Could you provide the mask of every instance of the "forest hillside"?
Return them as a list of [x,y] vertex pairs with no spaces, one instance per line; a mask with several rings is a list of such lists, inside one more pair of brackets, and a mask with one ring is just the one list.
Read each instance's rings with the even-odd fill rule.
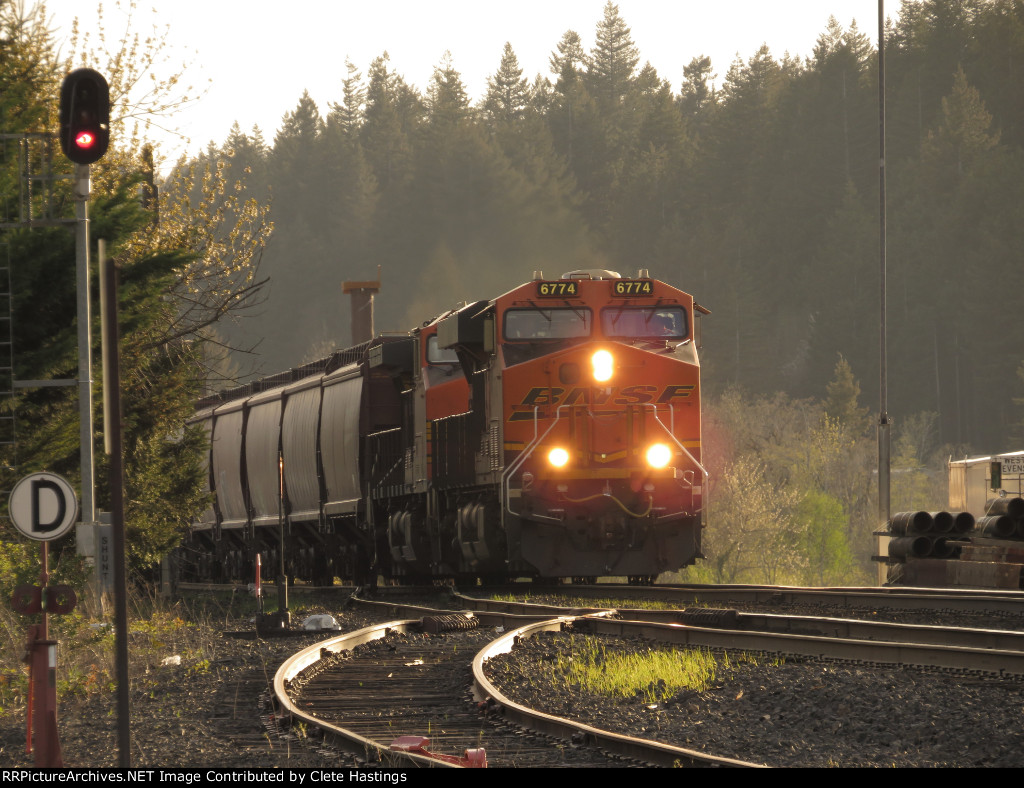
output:
[[[271,280],[261,316],[229,331],[233,346],[257,349],[254,357],[236,357],[235,372],[274,372],[349,342],[348,307],[340,282],[383,277],[376,318],[377,330],[406,330],[464,300],[493,297],[541,270],[550,277],[578,267],[607,267],[632,275],[640,268],[689,291],[714,313],[705,325],[704,379],[710,393],[738,385],[755,393],[821,397],[841,354],[861,382],[879,379],[879,260],[877,58],[869,21],[830,21],[802,61],[762,49],[726,65],[695,56],[680,75],[660,75],[646,64],[616,6],[609,3],[596,27],[596,45],[588,52],[572,29],[552,45],[549,74],[525,75],[510,45],[496,56],[486,95],[474,101],[466,93],[452,52],[438,64],[429,85],[417,89],[392,69],[386,52],[364,68],[339,63],[337,101],[321,110],[297,84],[298,102],[269,140],[261,130],[232,129],[201,158],[227,164],[230,178],[244,178],[249,194],[270,200],[274,229],[261,269]],[[1021,448],[1013,399],[1022,395],[1018,373],[1024,354],[1024,322],[1017,317],[1024,265],[1024,4],[1016,0],[906,0],[886,35],[889,410],[893,415],[935,412],[942,440],[991,452]],[[682,83],[673,93],[666,76]]]

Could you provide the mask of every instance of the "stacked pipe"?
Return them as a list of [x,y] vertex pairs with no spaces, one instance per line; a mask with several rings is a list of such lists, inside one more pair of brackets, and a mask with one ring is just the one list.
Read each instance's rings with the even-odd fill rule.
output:
[[890,562],[903,562],[910,558],[923,558],[927,557],[947,559],[959,557],[967,533],[975,527],[974,517],[968,512],[951,513],[944,511],[934,512],[915,511],[898,513],[891,518],[887,526],[891,536],[888,549]]
[[975,531],[979,535],[992,538],[1024,540],[1024,498],[1017,497],[1011,498],[1005,497],[987,500],[985,508],[985,516],[978,520]]

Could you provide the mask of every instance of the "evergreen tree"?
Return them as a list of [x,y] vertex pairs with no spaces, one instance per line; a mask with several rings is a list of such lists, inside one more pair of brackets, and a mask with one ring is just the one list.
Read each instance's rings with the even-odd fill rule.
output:
[[[826,220],[820,248],[810,254],[798,277],[799,300],[811,313],[808,362],[802,382],[808,394],[814,392],[816,383],[836,372],[835,361],[837,351],[851,368],[864,374],[877,364],[878,328],[868,317],[878,310],[878,233],[876,209],[873,199],[864,200],[851,181],[847,186],[842,205]],[[851,325],[862,325],[862,331],[853,336],[850,330]]]
[[711,58],[703,55],[694,58],[683,69],[683,80],[681,84],[679,101],[682,114],[698,136],[706,129],[709,117],[717,103],[717,94],[713,82],[717,75],[712,72]]
[[537,74],[530,89],[530,107],[539,117],[545,117],[551,110],[553,103],[554,89],[550,79],[540,74]]
[[491,122],[510,125],[522,120],[531,100],[528,80],[523,77],[523,73],[510,43],[506,41],[498,71],[488,79],[488,88],[483,108]]
[[577,151],[585,155],[592,147],[590,143],[595,124],[596,108],[583,80],[583,67],[586,57],[579,35],[571,30],[565,33],[558,45],[556,53],[552,53],[550,60],[552,73],[556,76],[555,94],[552,100],[548,116],[556,146],[574,170],[583,171],[588,168],[584,162],[578,169],[576,159]]
[[999,133],[990,131],[992,117],[981,100],[978,91],[968,84],[967,78],[962,68],[958,68],[954,77],[952,92],[941,100],[942,114],[938,128],[933,131],[929,131],[922,144],[922,159],[926,164],[931,163],[941,166],[944,161],[950,165],[958,178],[981,155],[993,149],[999,142]]
[[854,435],[860,435],[865,431],[868,422],[867,417],[868,409],[859,407],[860,386],[854,377],[850,366],[841,353],[836,364],[833,378],[826,388],[825,412],[828,417],[832,418]]
[[1012,207],[1020,198],[1021,155],[999,145],[987,109],[962,72],[956,75],[933,128],[927,132],[920,146],[920,160],[905,169],[906,178],[896,180],[895,189],[903,205],[893,229],[894,250],[908,262],[896,276],[895,285],[906,294],[905,326],[893,351],[903,358],[913,377],[900,383],[894,395],[915,398],[920,406],[939,413],[940,434],[952,443],[981,440],[983,445],[1005,445],[1007,411],[1007,393],[1013,385],[1013,365],[999,360],[1024,339],[1014,320],[1005,322],[998,332],[987,327],[1001,307],[993,305],[992,281],[1009,290],[1021,284],[1021,268],[1011,262],[1014,239],[1021,237],[1020,223]]
[[567,92],[583,74],[586,57],[579,34],[574,31],[570,30],[564,33],[556,48],[549,58],[551,72],[556,76],[556,90],[563,95],[567,95]]
[[770,147],[777,125],[781,92],[785,83],[782,68],[772,56],[767,46],[763,45],[746,63],[738,59],[731,66],[723,86],[723,105],[717,131],[719,158],[727,162],[726,169],[739,174],[750,164],[757,164]]
[[469,118],[469,100],[460,74],[454,67],[451,52],[445,52],[440,64],[435,67],[428,92],[428,101],[429,119],[431,126],[443,132]]
[[389,193],[400,189],[412,175],[410,169],[412,150],[409,135],[416,127],[411,124],[408,89],[401,77],[388,68],[389,56],[386,52],[371,63],[368,76],[365,117],[360,136],[365,151],[376,178],[384,191]]
[[968,41],[968,54],[958,65],[970,67],[971,81],[984,90],[983,95],[989,110],[993,112],[995,124],[1002,132],[1001,140],[1005,143],[1019,149],[1024,143],[1024,102],[1019,101],[1019,86],[1024,78],[1024,60],[1020,56],[1024,41],[1024,6],[1016,0],[991,0],[981,6],[972,26],[972,33]]
[[295,109],[283,117],[282,124],[276,135],[269,164],[271,188],[276,201],[275,216],[279,219],[289,215],[314,216],[321,204],[315,189],[320,163],[317,156],[317,143],[324,126],[317,107],[308,92],[304,91]]
[[639,53],[631,37],[630,29],[620,15],[618,6],[609,1],[604,8],[603,18],[597,27],[596,43],[587,60],[586,82],[590,91],[604,112],[612,112],[619,107],[630,88],[636,67],[639,61]]
[[660,80],[653,68],[647,65],[638,76],[631,99],[636,105],[632,111],[639,119],[632,149],[620,180],[621,187],[614,196],[609,233],[615,254],[614,265],[628,270],[633,267],[649,267],[654,264],[663,229],[677,220],[682,207],[675,185],[685,179],[695,152],[684,128],[684,123],[668,83]]
[[366,88],[362,81],[362,75],[348,58],[345,62],[347,75],[343,82],[343,103],[331,103],[331,112],[328,117],[328,125],[337,124],[346,136],[353,137],[357,134],[363,121],[363,113],[367,95]]

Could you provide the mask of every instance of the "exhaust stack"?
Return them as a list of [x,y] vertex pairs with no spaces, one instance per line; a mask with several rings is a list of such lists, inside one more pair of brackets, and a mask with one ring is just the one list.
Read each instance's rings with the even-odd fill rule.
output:
[[342,283],[343,293],[351,296],[351,344],[356,345],[370,341],[374,336],[373,302],[374,296],[381,288],[380,273],[382,268],[378,265],[377,279],[373,281],[347,281]]

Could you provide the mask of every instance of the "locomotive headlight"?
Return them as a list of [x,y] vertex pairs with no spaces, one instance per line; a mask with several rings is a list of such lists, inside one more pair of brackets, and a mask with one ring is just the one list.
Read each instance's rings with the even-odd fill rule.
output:
[[594,379],[598,382],[606,382],[610,380],[613,374],[613,367],[614,359],[611,353],[606,350],[598,350],[593,355],[591,359]]
[[550,450],[548,454],[548,462],[553,466],[559,468],[563,467],[568,463],[569,457],[568,451],[561,447],[557,447]]
[[646,454],[646,459],[649,466],[658,469],[666,467],[672,459],[673,453],[669,446],[661,443],[657,443],[649,447]]

